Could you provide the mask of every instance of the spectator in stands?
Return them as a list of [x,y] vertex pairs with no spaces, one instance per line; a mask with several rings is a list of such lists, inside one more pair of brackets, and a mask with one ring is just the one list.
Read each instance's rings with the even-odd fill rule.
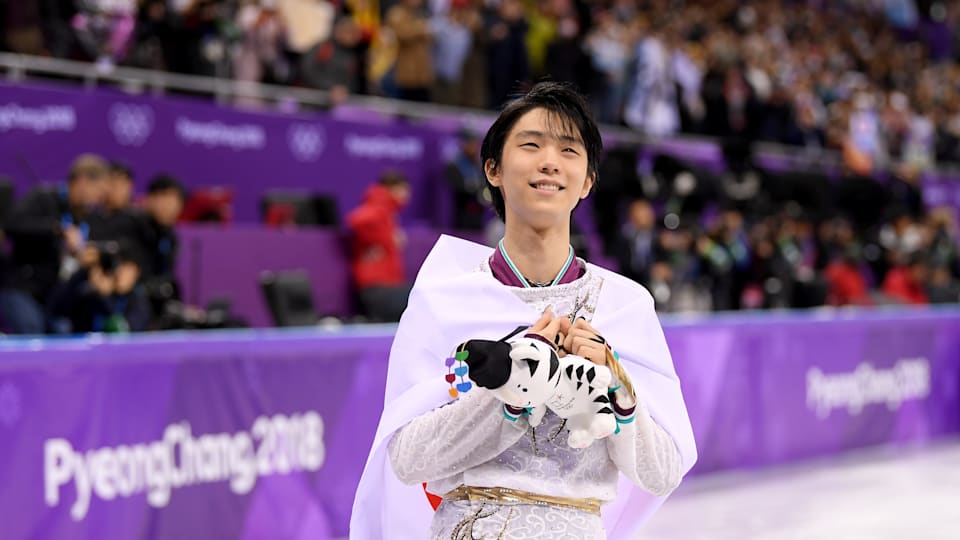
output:
[[933,267],[945,269],[952,278],[956,279],[960,278],[960,240],[958,236],[954,215],[950,208],[936,208],[931,210],[927,218],[927,228],[928,244],[927,248]]
[[130,53],[127,59],[128,64],[137,67],[156,70],[177,71],[178,64],[183,55],[181,51],[184,45],[179,38],[176,26],[176,16],[168,6],[166,0],[145,0],[139,3],[136,26]]
[[88,0],[75,2],[79,10],[71,22],[78,41],[85,56],[95,61],[103,67],[111,67],[124,58],[134,38],[137,6],[136,0]]
[[406,205],[410,197],[410,187],[406,178],[398,172],[388,172],[382,176],[378,182],[367,190],[364,202],[346,217],[351,236],[351,270],[365,316],[377,322],[398,321],[406,306],[410,288],[404,271],[402,255],[403,235],[397,224],[399,210]]
[[105,198],[104,203],[104,210],[111,212],[117,212],[131,209],[131,204],[133,192],[133,173],[130,167],[124,163],[117,161],[112,161],[109,166],[109,172],[107,177]]
[[650,286],[651,269],[655,261],[658,239],[658,232],[655,227],[656,221],[655,211],[648,201],[641,199],[637,199],[632,202],[629,208],[627,222],[623,225],[620,238],[617,244],[616,253],[619,264],[620,272],[624,275],[643,285]]
[[926,291],[929,300],[931,304],[949,303],[960,303],[960,282],[952,276],[951,271],[947,266],[939,264],[932,267]]
[[347,96],[356,92],[357,73],[358,67],[354,50],[361,38],[359,27],[351,16],[341,16],[335,23],[331,36],[308,50],[302,55],[300,63],[300,77],[305,85],[330,92],[331,103],[335,105],[344,101]]
[[9,332],[24,334],[43,334],[47,328],[44,307],[50,293],[60,281],[72,275],[79,266],[79,259],[85,248],[89,235],[88,219],[94,209],[103,202],[104,183],[108,173],[108,165],[101,157],[89,154],[78,156],[71,166],[67,186],[62,189],[41,188],[32,192],[18,203],[6,227],[6,233],[12,244],[11,256],[0,294],[0,314]]
[[928,264],[922,255],[915,255],[910,257],[908,261],[895,267],[888,271],[882,285],[882,292],[890,298],[899,303],[908,304],[925,304],[929,302],[926,291],[926,284],[929,272]]
[[653,26],[647,30],[646,35],[637,44],[634,52],[635,64],[632,68],[632,77],[627,81],[630,89],[625,99],[623,116],[628,125],[642,132],[655,137],[659,137],[672,135],[680,129],[680,119],[673,66],[674,53],[662,27]]
[[460,98],[459,104],[464,107],[483,108],[488,107],[487,66],[487,45],[488,36],[482,11],[484,4],[484,0],[456,0],[453,4],[463,3],[460,21],[471,31],[471,45],[463,64],[461,71]]
[[39,2],[17,2],[5,1],[0,3],[0,50],[16,52],[22,54],[38,55],[43,54],[46,50],[43,28],[44,17],[43,8]]
[[827,265],[824,271],[824,275],[827,281],[828,287],[827,303],[834,306],[855,305],[868,305],[872,304],[867,283],[861,268],[859,251],[852,245],[845,254],[837,258]]
[[135,227],[134,211],[131,205],[133,190],[133,172],[126,164],[114,161],[109,164],[109,171],[105,183],[104,205],[90,216],[90,240],[97,242],[107,240],[117,240],[130,237]]
[[711,280],[712,305],[714,310],[726,311],[739,308],[744,285],[745,274],[750,264],[750,246],[743,226],[744,222],[743,215],[735,210],[725,210],[704,235],[700,236],[697,241],[697,251],[701,257],[705,273]]
[[888,198],[887,206],[902,209],[915,218],[919,218],[925,210],[920,183],[921,171],[914,165],[902,163],[894,167],[893,176],[887,184]]
[[283,25],[274,1],[253,2],[248,0],[237,12],[236,25],[242,30],[241,41],[232,59],[235,79],[245,81],[281,83],[290,81],[290,67],[282,51],[283,37]]
[[446,179],[452,191],[454,210],[454,228],[462,230],[482,230],[486,221],[487,205],[483,199],[485,188],[484,176],[479,161],[479,139],[473,131],[466,128],[459,133],[459,151],[452,161],[448,163],[445,172]]
[[397,52],[395,72],[395,79],[400,99],[425,102],[430,101],[432,86],[434,82],[434,73],[432,53],[433,33],[429,20],[423,13],[424,0],[402,0],[389,9],[386,16],[386,23],[396,36],[397,44]]
[[453,0],[447,13],[435,17],[432,22],[434,33],[433,48],[432,52],[436,74],[432,93],[434,102],[450,105],[459,105],[461,101],[462,81],[464,73],[463,68],[472,47],[473,37],[473,29],[471,25],[479,25],[480,21],[477,13],[470,9],[468,0]]
[[584,50],[583,43],[582,24],[570,0],[552,0],[554,10],[556,33],[553,39],[547,44],[544,65],[544,74],[554,81],[574,84],[576,88],[589,89],[595,76],[589,55]]
[[148,187],[144,208],[144,213],[140,215],[135,235],[133,240],[141,258],[141,280],[151,304],[153,317],[160,317],[171,302],[178,302],[180,298],[180,287],[175,275],[178,244],[175,226],[183,209],[185,194],[183,187],[177,179],[168,175],[161,175],[152,179]]
[[638,173],[638,147],[634,145],[622,145],[624,146],[608,148],[601,162],[599,174],[604,180],[595,187],[591,197],[592,199],[593,220],[603,245],[603,253],[607,256],[614,256],[620,239],[625,211],[624,205],[634,200],[645,196]]
[[593,96],[591,105],[599,120],[605,123],[618,123],[621,118],[624,84],[627,73],[627,65],[631,56],[632,34],[627,24],[616,16],[613,10],[601,9],[595,16],[594,25],[587,36],[584,44],[585,50],[589,55],[599,78],[593,85]]
[[671,312],[710,311],[712,301],[709,286],[709,279],[703,275],[701,260],[695,250],[698,234],[694,224],[689,221],[673,221],[668,219],[668,226],[663,226],[659,232],[655,249],[655,258],[651,269],[649,289],[657,303],[658,309]]
[[[180,34],[186,42],[187,58],[193,72],[201,75],[219,77],[229,74],[233,56],[230,47],[237,38],[235,26],[230,23],[237,4],[225,3],[220,0],[193,0],[189,2],[181,2],[187,6],[182,13],[182,22],[180,26]],[[269,64],[265,82],[281,83],[289,83],[290,68],[286,58],[279,58],[277,64]],[[253,32],[252,39],[265,43],[274,36],[272,27],[264,29],[265,25],[256,27],[257,30],[265,29],[263,33]],[[262,7],[272,18],[276,17],[275,11],[277,0],[260,0]]]
[[489,21],[487,37],[488,49],[488,69],[489,107],[498,108],[507,101],[511,94],[523,89],[531,81],[531,69],[525,42],[528,25],[520,0],[502,0]]
[[916,221],[910,214],[901,210],[892,218],[890,222],[882,226],[879,236],[880,243],[887,253],[887,261],[892,266],[898,266],[903,264],[912,257],[920,253],[925,249],[928,238],[924,226]]
[[87,268],[81,268],[54,292],[49,303],[49,311],[54,333],[87,333],[91,332],[122,333],[146,330],[151,316],[149,300],[143,288],[138,285],[140,270],[137,257],[126,243],[111,242],[101,246],[96,261]]

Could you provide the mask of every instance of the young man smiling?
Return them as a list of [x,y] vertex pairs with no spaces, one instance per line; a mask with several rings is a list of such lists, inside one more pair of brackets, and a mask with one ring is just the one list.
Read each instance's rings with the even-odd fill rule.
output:
[[[582,97],[563,85],[542,83],[506,107],[485,136],[480,153],[497,212],[505,221],[505,235],[496,250],[443,236],[421,269],[391,350],[383,416],[355,499],[351,539],[405,538],[628,539],[697,460],[693,437],[679,385],[650,294],[638,284],[577,258],[570,245],[570,215],[596,182],[602,139]],[[574,354],[610,368],[616,379],[608,390],[619,432],[579,450],[568,446],[564,420],[548,410],[539,426],[531,427],[523,411],[514,409],[483,388],[475,388],[463,374],[450,372],[450,350],[469,339],[498,340],[520,326],[555,347],[560,356]],[[442,500],[434,514],[418,489],[424,482],[427,491]]]

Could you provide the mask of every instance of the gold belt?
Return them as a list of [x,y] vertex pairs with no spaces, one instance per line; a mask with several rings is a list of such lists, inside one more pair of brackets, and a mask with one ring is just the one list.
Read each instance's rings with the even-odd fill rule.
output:
[[496,487],[478,487],[462,485],[442,496],[444,500],[457,501],[461,500],[478,501],[487,501],[503,503],[530,504],[545,506],[553,506],[574,509],[594,514],[600,516],[601,501],[593,498],[570,498],[537,494],[508,488]]

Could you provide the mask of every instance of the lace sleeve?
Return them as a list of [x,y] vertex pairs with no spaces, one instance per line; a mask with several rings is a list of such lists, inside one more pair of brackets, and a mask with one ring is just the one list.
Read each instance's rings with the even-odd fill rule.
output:
[[436,481],[459,473],[493,459],[518,441],[527,429],[526,420],[513,422],[504,419],[502,402],[489,392],[479,388],[465,395],[456,401],[417,417],[395,433],[388,445],[388,451],[391,463],[397,478],[407,484]]
[[[620,432],[608,437],[606,441],[609,455],[620,471],[636,484],[658,496],[668,494],[679,485],[682,477],[682,459],[674,440],[652,417],[642,403],[637,403],[632,419],[625,423],[618,413]],[[636,403],[631,397],[625,396],[622,389],[615,393],[614,403]]]

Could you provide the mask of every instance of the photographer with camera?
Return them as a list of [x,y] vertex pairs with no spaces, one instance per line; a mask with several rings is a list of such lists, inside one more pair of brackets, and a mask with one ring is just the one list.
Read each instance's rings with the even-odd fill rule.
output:
[[64,334],[97,332],[112,333],[122,333],[145,330],[150,320],[150,304],[143,288],[138,285],[141,271],[135,249],[126,242],[109,241],[90,246],[81,257],[82,267],[54,292],[48,305],[49,317],[55,333]]
[[0,288],[0,318],[6,331],[18,334],[44,334],[48,325],[44,315],[44,308],[51,290],[74,273],[89,238],[90,227],[88,219],[103,200],[105,179],[108,173],[108,163],[97,155],[86,154],[78,157],[72,164],[66,185],[53,188],[42,186],[27,194],[16,206],[5,227],[5,232],[11,244],[10,262],[2,277]]

